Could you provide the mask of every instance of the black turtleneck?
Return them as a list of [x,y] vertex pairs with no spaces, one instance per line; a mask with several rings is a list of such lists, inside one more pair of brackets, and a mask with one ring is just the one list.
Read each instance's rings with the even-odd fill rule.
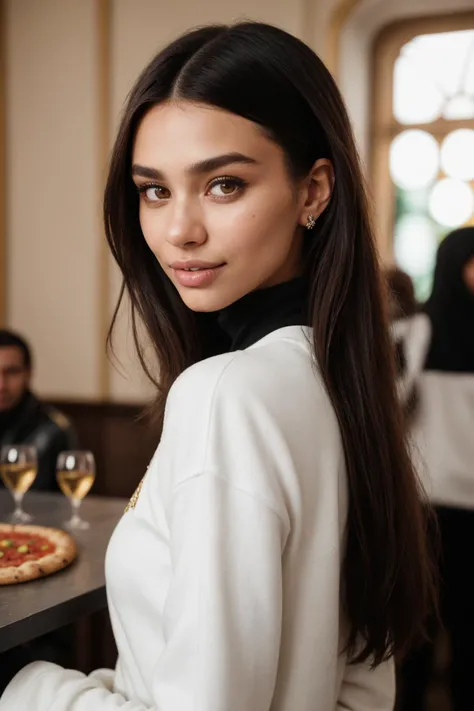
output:
[[228,351],[242,350],[248,347],[273,331],[287,326],[298,325],[308,325],[308,288],[306,280],[302,276],[289,281],[270,287],[251,292],[219,312],[217,322],[220,328],[226,333],[230,340]]

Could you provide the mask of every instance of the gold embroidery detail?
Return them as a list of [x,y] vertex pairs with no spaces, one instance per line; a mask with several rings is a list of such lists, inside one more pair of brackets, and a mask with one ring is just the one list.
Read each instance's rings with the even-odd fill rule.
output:
[[137,487],[125,509],[124,513],[126,513],[130,510],[135,509],[141,490],[144,482],[145,476],[144,476]]

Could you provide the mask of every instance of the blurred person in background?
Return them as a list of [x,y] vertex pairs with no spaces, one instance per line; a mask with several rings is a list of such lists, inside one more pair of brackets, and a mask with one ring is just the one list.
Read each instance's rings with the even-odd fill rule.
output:
[[[471,571],[474,540],[474,226],[455,230],[447,236],[438,249],[432,293],[424,308],[431,325],[431,335],[423,374],[419,381],[419,402],[412,429],[415,457],[420,457],[419,469],[429,497],[435,507],[439,526],[441,581],[441,618],[450,641],[450,664],[448,681],[453,711],[472,711],[472,671],[474,664],[474,578]],[[422,709],[433,668],[434,644],[427,644],[408,661],[403,669],[399,708],[405,711],[418,711]]]
[[7,444],[29,444],[36,447],[38,454],[38,474],[31,488],[39,490],[57,490],[55,472],[57,455],[62,451],[76,448],[77,442],[75,432],[68,418],[58,410],[41,402],[31,391],[30,387],[32,375],[32,357],[30,347],[22,337],[12,331],[0,329],[0,447]]
[[426,314],[420,312],[419,305],[416,299],[413,282],[410,276],[398,267],[391,267],[384,272],[388,288],[388,314],[390,322],[392,337],[395,345],[398,382],[398,391],[408,423],[413,418],[416,411],[418,396],[416,383],[422,372],[430,340],[431,327],[429,319]]
[[414,285],[410,276],[396,265],[385,270],[385,276],[389,290],[388,297],[388,309],[389,321],[394,322],[412,317],[418,310],[418,304],[416,299]]

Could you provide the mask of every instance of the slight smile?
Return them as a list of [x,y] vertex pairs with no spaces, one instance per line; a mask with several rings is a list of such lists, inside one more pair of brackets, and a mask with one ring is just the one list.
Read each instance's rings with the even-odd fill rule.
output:
[[181,286],[193,288],[209,286],[217,277],[226,263],[216,264],[194,260],[188,260],[190,261],[174,262],[170,266],[174,273],[176,280]]

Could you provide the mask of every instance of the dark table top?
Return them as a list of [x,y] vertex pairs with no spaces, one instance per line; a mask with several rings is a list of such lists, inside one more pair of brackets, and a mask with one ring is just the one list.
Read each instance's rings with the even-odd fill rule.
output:
[[[20,584],[0,586],[0,652],[29,641],[91,613],[106,607],[104,564],[106,548],[114,528],[122,514],[127,503],[124,499],[88,496],[84,501],[80,511],[82,517],[90,523],[90,529],[72,533],[78,545],[78,559],[69,567],[45,578]],[[70,517],[70,506],[68,500],[60,494],[29,492],[24,497],[24,510],[34,516],[33,525],[48,525],[61,528],[64,521]],[[6,490],[0,490],[0,521],[6,521],[13,508],[12,496]]]

